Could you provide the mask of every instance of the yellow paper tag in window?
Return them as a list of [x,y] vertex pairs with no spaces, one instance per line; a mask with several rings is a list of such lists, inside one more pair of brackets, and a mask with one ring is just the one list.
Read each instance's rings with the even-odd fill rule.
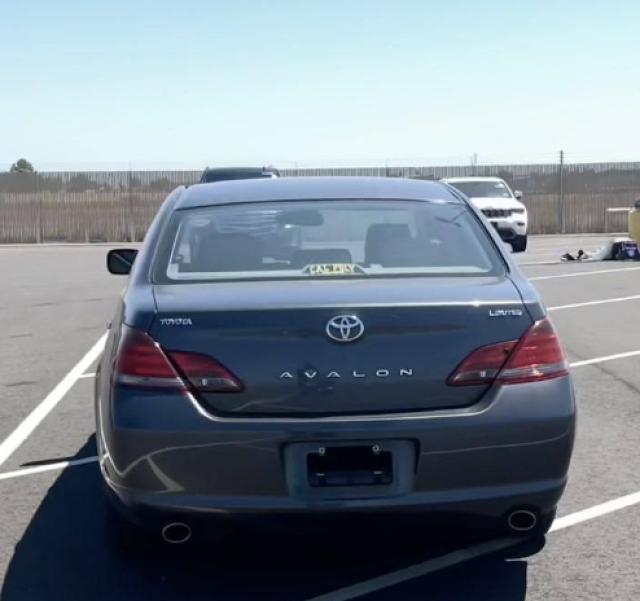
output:
[[313,264],[308,267],[310,275],[347,275],[357,273],[356,266],[355,264],[336,263],[334,264]]

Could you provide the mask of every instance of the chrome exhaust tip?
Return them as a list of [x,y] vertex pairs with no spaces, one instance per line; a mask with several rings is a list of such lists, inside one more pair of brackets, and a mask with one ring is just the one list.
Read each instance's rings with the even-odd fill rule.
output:
[[180,522],[171,522],[164,526],[161,531],[161,535],[164,541],[170,544],[176,544],[176,545],[185,543],[192,537],[192,531],[190,525]]
[[523,509],[513,510],[508,516],[507,522],[510,529],[516,532],[527,532],[533,530],[537,524],[538,520],[536,513]]

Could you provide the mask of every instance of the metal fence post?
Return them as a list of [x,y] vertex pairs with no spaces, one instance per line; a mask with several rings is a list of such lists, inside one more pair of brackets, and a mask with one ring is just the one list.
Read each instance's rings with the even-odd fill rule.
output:
[[36,171],[34,174],[34,191],[36,196],[38,209],[37,217],[36,243],[42,243],[44,238],[43,233],[44,226],[43,223],[43,196],[39,189],[39,176]]
[[135,242],[136,233],[134,215],[133,195],[132,190],[132,176],[131,169],[129,169],[128,174],[127,182],[128,194],[128,201],[129,223],[129,236],[130,242]]
[[559,225],[561,233],[566,233],[566,217],[565,206],[564,183],[564,151],[560,149],[559,158]]
[[478,154],[474,153],[471,158],[471,175],[473,176],[477,176],[478,170]]

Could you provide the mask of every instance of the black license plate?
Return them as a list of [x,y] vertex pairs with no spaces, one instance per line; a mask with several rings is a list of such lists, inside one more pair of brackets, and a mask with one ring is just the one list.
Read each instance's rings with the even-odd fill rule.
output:
[[308,484],[312,487],[389,485],[393,480],[393,471],[392,452],[380,449],[377,444],[372,446],[349,446],[321,447],[315,452],[307,453],[307,466]]

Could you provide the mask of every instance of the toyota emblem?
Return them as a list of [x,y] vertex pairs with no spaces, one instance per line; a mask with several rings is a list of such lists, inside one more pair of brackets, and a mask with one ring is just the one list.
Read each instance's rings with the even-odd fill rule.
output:
[[339,315],[332,318],[327,322],[326,329],[326,333],[329,338],[337,342],[352,342],[360,338],[364,332],[364,326],[361,320],[356,315]]

